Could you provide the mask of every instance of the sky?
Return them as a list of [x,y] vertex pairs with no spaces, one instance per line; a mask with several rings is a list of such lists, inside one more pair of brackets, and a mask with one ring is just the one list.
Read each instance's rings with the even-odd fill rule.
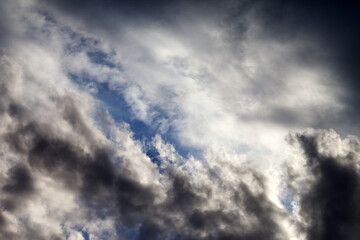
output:
[[19,240],[35,239],[44,240],[200,240],[356,240],[360,238],[360,94],[360,3],[350,0],[287,1],[281,0],[196,0],[151,1],[77,0],[1,0],[0,8],[0,239]]

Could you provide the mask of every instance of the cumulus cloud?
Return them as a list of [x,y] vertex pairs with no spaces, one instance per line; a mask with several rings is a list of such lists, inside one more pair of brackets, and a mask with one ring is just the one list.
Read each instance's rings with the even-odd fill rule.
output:
[[[114,144],[125,145],[126,140],[126,129],[122,140],[117,132],[122,130],[114,126],[113,132],[118,138],[118,142],[109,142],[96,132],[95,128],[81,110],[77,109],[75,102],[70,96],[49,96],[57,107],[50,114],[58,114],[57,119],[51,123],[36,115],[45,106],[35,105],[30,110],[25,102],[19,102],[15,104],[11,98],[12,92],[7,85],[14,82],[11,70],[13,62],[7,57],[3,57],[2,62],[7,79],[3,80],[3,89],[8,89],[7,93],[2,95],[5,110],[2,115],[5,127],[1,135],[3,144],[7,149],[3,154],[3,164],[8,164],[8,170],[3,169],[2,230],[1,235],[9,239],[28,238],[32,236],[40,239],[55,238],[62,238],[67,231],[71,233],[76,226],[86,227],[88,221],[104,218],[114,219],[113,228],[118,224],[138,229],[138,239],[170,238],[172,235],[178,238],[199,239],[243,238],[252,239],[260,238],[282,239],[282,229],[275,219],[286,218],[284,210],[276,206],[268,199],[264,176],[249,168],[245,169],[240,166],[228,166],[222,170],[216,166],[206,168],[203,163],[192,160],[186,161],[185,165],[168,163],[174,157],[165,150],[161,156],[168,167],[165,173],[161,176],[155,171],[149,172],[151,179],[147,181],[142,181],[147,176],[141,176],[155,167],[145,155],[140,153],[122,157],[118,167],[115,160],[117,153]],[[52,203],[55,199],[43,196],[46,192],[51,193],[53,183],[57,189],[55,196],[67,198],[68,205],[62,208]],[[159,138],[155,147],[160,150],[168,148]],[[70,229],[61,229],[63,221],[68,224]],[[77,208],[80,213],[72,215],[68,212]],[[18,159],[12,162],[8,157],[13,155]],[[23,90],[19,96],[27,94],[27,90]],[[93,229],[89,227],[87,231],[92,234]],[[55,210],[60,211],[54,215],[50,214]],[[99,238],[103,238],[105,233],[100,233]],[[266,229],[259,226],[263,224],[267,225]],[[45,218],[46,222],[41,221],[41,217]],[[71,128],[68,132],[63,128]],[[79,236],[75,232],[72,237]],[[188,173],[194,173],[192,178]],[[142,161],[141,165],[135,164]]]
[[[321,17],[331,14],[336,3],[324,9],[319,5],[256,1],[199,2],[175,1],[171,3],[140,1],[136,3],[124,1],[17,1],[1,2],[0,41],[1,46],[0,69],[0,186],[0,237],[6,239],[269,239],[357,239],[359,234],[357,202],[358,198],[358,140],[355,136],[343,139],[333,130],[301,130],[306,127],[335,128],[340,134],[357,133],[357,127],[348,123],[354,122],[357,117],[341,122],[342,118],[355,112],[356,72],[337,63],[345,58],[352,67],[353,59],[346,58],[347,50],[336,41],[352,44],[352,40],[338,27],[318,30],[327,25],[321,20],[311,17],[299,28],[305,10],[319,11]],[[326,38],[340,33],[345,34],[343,39],[326,42]],[[343,26],[353,18],[342,16],[336,23]],[[342,13],[349,7],[340,7]]]
[[357,239],[359,235],[359,223],[357,205],[359,194],[359,156],[359,139],[351,135],[345,139],[341,139],[339,135],[332,130],[317,130],[309,129],[301,133],[292,134],[288,136],[288,141],[294,145],[298,145],[305,157],[303,168],[296,168],[290,167],[288,183],[297,190],[296,197],[298,199],[300,207],[297,214],[300,220],[299,227],[305,231],[308,239]]
[[[31,110],[27,106],[28,102],[19,102],[15,104],[11,98],[12,91],[8,86],[16,80],[11,65],[17,65],[6,56],[2,57],[3,71],[8,77],[2,81],[4,89],[8,89],[7,93],[2,95],[5,110],[2,115],[4,127],[1,135],[4,148],[2,163],[8,165],[7,169],[3,167],[2,237],[14,239],[35,237],[39,239],[62,238],[69,233],[73,239],[79,235],[73,230],[80,226],[99,239],[107,236],[89,226],[92,221],[112,219],[112,232],[117,224],[138,230],[138,239],[175,238],[199,239],[260,238],[283,239],[281,226],[275,220],[286,218],[284,210],[273,203],[268,199],[265,178],[250,167],[245,169],[242,165],[234,166],[227,166],[221,170],[214,159],[215,165],[210,163],[210,168],[193,159],[182,161],[171,146],[164,144],[158,137],[154,144],[155,148],[163,151],[160,159],[168,166],[165,172],[160,176],[151,162],[141,151],[136,154],[136,146],[126,146],[126,142],[131,140],[127,131],[113,125],[112,133],[116,135],[117,141],[110,142],[99,134],[83,112],[77,108],[74,100],[69,96],[52,96],[51,92],[46,94],[58,108],[51,110],[51,115],[57,114],[57,119],[50,122],[43,120],[44,116],[37,116],[44,106],[36,104]],[[117,152],[116,144],[125,148],[128,156],[122,156],[118,166],[115,158],[121,154]],[[26,95],[28,90],[23,90],[18,96]],[[16,156],[16,161],[9,159],[12,155]],[[57,197],[65,199],[59,203]],[[79,213],[70,214],[76,209]],[[176,164],[168,163],[175,160]],[[268,227],[262,228],[262,223]],[[149,176],[142,176],[148,172]],[[67,104],[71,106],[62,107]]]

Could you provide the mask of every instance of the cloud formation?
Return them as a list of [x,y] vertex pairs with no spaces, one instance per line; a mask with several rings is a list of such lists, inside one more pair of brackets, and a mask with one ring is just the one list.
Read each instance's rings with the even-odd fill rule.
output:
[[[300,189],[299,195],[300,207],[299,214],[303,220],[301,227],[305,229],[307,235],[307,239],[357,239],[359,236],[359,218],[357,203],[359,199],[359,140],[355,137],[349,137],[343,140],[333,131],[318,130],[320,131],[308,130],[302,133],[290,135],[288,139],[291,143],[298,143],[303,151],[306,159],[306,173],[302,174],[308,174],[307,186]],[[299,177],[295,177],[289,182],[293,184]]]
[[[357,60],[349,53],[356,53],[358,10],[354,4],[333,1],[325,7],[320,3],[245,1],[176,1],[172,2],[124,1],[17,1],[3,1],[0,6],[0,188],[0,238],[9,239],[243,239],[251,240],[266,239],[359,239],[359,225],[357,205],[359,196],[358,183],[359,139],[353,135],[343,139],[339,135],[358,134],[357,122]],[[327,23],[326,18],[334,14],[338,14]],[[336,130],[315,130],[315,128],[331,128]]]
[[[144,174],[146,169],[132,169],[136,167],[143,168],[147,166],[155,170],[155,166],[145,155],[143,166],[134,166],[130,163],[140,160],[132,159],[122,159],[119,166],[113,161],[115,148],[110,143],[102,145],[94,135],[90,125],[84,124],[85,118],[70,97],[50,96],[57,105],[56,113],[60,116],[56,123],[44,122],[36,116],[41,107],[37,106],[31,110],[23,103],[15,104],[11,98],[12,90],[2,96],[5,110],[2,115],[3,119],[8,119],[8,123],[2,134],[3,143],[7,150],[4,154],[4,163],[9,162],[8,156],[14,155],[18,158],[4,174],[2,213],[7,217],[2,218],[2,236],[11,239],[28,238],[36,233],[36,238],[42,239],[53,238],[61,238],[62,234],[55,229],[46,231],[33,223],[34,220],[28,209],[39,195],[38,191],[44,191],[48,187],[39,185],[43,178],[49,178],[59,184],[58,191],[67,191],[79,200],[75,203],[87,209],[81,221],[86,221],[93,218],[113,218],[117,224],[132,228],[138,228],[137,239],[173,238],[186,239],[256,239],[260,238],[283,239],[281,226],[275,220],[286,218],[285,212],[269,200],[264,176],[250,168],[230,166],[222,170],[205,166],[201,163],[188,160],[183,167],[194,168],[185,172],[175,165],[164,162],[169,167],[163,175],[153,174],[151,183],[141,183],[141,176],[137,176],[136,171]],[[230,184],[219,176],[221,174],[238,176],[238,180]],[[3,89],[9,89],[8,84],[15,82],[10,72],[7,79],[3,81]],[[11,61],[3,56],[3,65],[8,65],[4,72],[11,70]],[[72,131],[67,133],[56,124],[67,124]],[[66,211],[58,213],[63,220],[67,221]],[[20,217],[26,220],[14,223],[12,217]],[[187,174],[197,171],[196,176],[192,177]],[[83,143],[73,140],[85,138]],[[80,223],[75,218],[73,227]],[[249,180],[242,179],[245,175]],[[266,228],[260,227],[266,224]]]

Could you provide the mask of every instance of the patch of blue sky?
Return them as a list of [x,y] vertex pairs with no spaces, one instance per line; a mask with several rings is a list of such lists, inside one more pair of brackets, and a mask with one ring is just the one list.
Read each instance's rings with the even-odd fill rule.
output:
[[279,199],[282,205],[287,209],[289,213],[292,213],[293,211],[294,193],[294,191],[290,189],[286,188],[285,188],[282,193]]
[[283,199],[280,199],[281,202],[283,206],[287,209],[289,213],[292,213],[293,211],[292,201],[287,201]]
[[81,230],[81,233],[84,239],[85,240],[90,240],[89,235],[89,233],[87,231]]
[[[167,171],[168,164],[179,166],[185,165],[184,164],[186,160],[184,158],[179,160],[178,158],[177,162],[176,162],[171,159],[165,158],[165,159],[160,156],[160,154],[156,148],[150,143],[152,142],[149,142],[145,144],[143,148],[144,153],[149,157],[154,164],[156,164],[159,170],[159,173],[162,174],[166,172]],[[164,162],[169,163],[167,164],[163,164],[165,163]]]
[[[160,123],[162,119],[169,119],[168,113],[159,107],[152,106],[152,111],[154,114],[152,124],[151,126],[133,116],[130,105],[126,101],[120,86],[115,89],[109,86],[109,83],[105,82],[99,82],[84,75],[80,76],[70,73],[69,76],[80,88],[85,89],[90,86],[97,90],[90,92],[94,97],[102,102],[101,110],[108,112],[115,122],[124,122],[128,123],[131,131],[132,131],[134,139],[146,142],[150,142],[153,137],[157,134],[160,134],[164,141],[172,144],[176,150],[178,154],[185,158],[191,155],[200,160],[202,156],[202,150],[192,147],[182,145],[178,140],[176,135],[177,131],[174,127],[170,126],[167,131],[160,131]],[[122,67],[118,64],[111,62],[111,59],[108,54],[93,47],[92,50],[87,50],[87,55],[92,63],[107,66],[111,68],[115,67],[121,71]],[[154,154],[150,153],[149,152],[150,158],[154,157],[153,161],[157,164],[159,163]],[[80,45],[87,45],[86,41],[80,38]]]
[[134,134],[135,139],[142,139],[143,137],[150,138],[154,135],[154,131],[143,122],[139,120],[135,119],[131,116],[131,111],[130,107],[125,100],[123,95],[119,91],[115,91],[110,89],[108,83],[102,83],[94,81],[85,77],[81,77],[74,74],[69,74],[69,77],[83,89],[87,88],[87,86],[90,82],[97,91],[92,92],[92,95],[103,103],[100,110],[108,111],[111,117],[117,122],[123,121],[129,123],[131,130]]
[[159,153],[155,147],[151,146],[150,146],[146,148],[148,149],[144,149],[146,154],[151,160],[154,164],[156,164],[159,170],[160,174],[163,174],[165,170],[163,167],[162,160]]
[[[90,240],[90,238],[89,234],[85,229],[84,231],[83,227],[77,225],[77,226],[71,228],[74,230],[80,233],[82,236],[84,240]],[[64,222],[63,224],[62,222],[61,227],[62,228],[64,235],[65,233],[65,239],[67,240],[69,239],[71,235],[70,234],[65,228]]]
[[105,52],[98,50],[94,49],[93,51],[89,51],[88,50],[87,55],[92,63],[106,66],[110,68],[115,68],[115,67],[121,70],[121,66],[112,62],[109,60],[109,56]]
[[[73,229],[80,233],[82,236],[84,240],[91,240],[89,232],[86,230],[81,226],[75,226]],[[113,234],[113,233],[106,230],[101,232],[99,237],[102,239],[110,239]],[[66,239],[68,239],[70,237],[69,234],[67,234]],[[116,233],[117,235],[117,232]]]
[[[134,139],[149,142],[156,134],[160,134],[159,126],[151,126],[140,120],[133,117],[130,106],[126,101],[123,94],[121,93],[121,89],[115,90],[111,89],[108,83],[104,82],[105,83],[98,82],[91,79],[73,74],[69,74],[70,79],[72,79],[81,88],[85,90],[90,83],[98,90],[91,92],[94,97],[102,102],[101,110],[108,112],[115,122],[124,122],[128,123],[133,134]],[[162,138],[167,142],[171,143],[179,154],[186,158],[190,154],[196,157],[200,157],[202,152],[198,149],[183,146],[178,142],[172,127],[170,127],[166,133],[161,133]],[[158,108],[153,109],[156,113],[154,121],[156,124],[156,119],[165,118],[167,117],[165,112]]]

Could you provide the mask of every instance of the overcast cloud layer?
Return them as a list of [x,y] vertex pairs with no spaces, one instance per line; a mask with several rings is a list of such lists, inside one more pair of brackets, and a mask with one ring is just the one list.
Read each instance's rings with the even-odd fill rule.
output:
[[58,0],[3,0],[0,6],[0,239],[66,239],[70,240],[121,239],[171,239],[303,240],[360,239],[360,146],[359,136],[360,46],[360,5],[353,1],[180,1],[162,1]]

